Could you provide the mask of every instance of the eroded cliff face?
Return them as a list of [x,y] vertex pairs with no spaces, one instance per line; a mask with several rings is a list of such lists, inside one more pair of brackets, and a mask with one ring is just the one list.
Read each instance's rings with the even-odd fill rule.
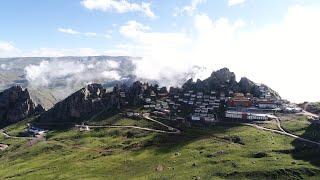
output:
[[52,108],[40,116],[40,121],[49,121],[64,122],[83,117],[87,117],[105,109],[113,107],[117,103],[113,101],[116,99],[110,94],[108,94],[101,84],[90,84],[74,93],[61,102],[59,102]]
[[8,89],[7,89],[2,92],[0,92],[0,124],[3,124],[2,125],[15,123],[28,117],[40,114],[45,111],[44,110],[41,105],[36,105],[31,98],[28,90],[26,88],[25,90],[20,86],[14,86]]
[[58,103],[52,108],[46,112],[41,115],[38,119],[38,124],[55,123],[70,123],[79,122],[83,120],[87,120],[103,111],[107,113],[118,110],[126,106],[132,106],[137,107],[143,103],[143,94],[152,92],[157,88],[150,85],[142,83],[138,81],[129,86],[123,85],[116,85],[113,90],[109,92],[100,84],[92,84],[88,85],[76,92],[71,95],[64,100]]

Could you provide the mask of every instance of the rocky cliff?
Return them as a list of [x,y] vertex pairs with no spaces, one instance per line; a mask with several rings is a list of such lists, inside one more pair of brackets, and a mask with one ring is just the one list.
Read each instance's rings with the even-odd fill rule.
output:
[[14,86],[8,89],[7,89],[0,93],[0,124],[3,125],[12,124],[31,116],[40,114],[40,113],[44,112],[44,110],[41,105],[36,105],[31,98],[29,93],[27,89],[24,90],[21,86]]
[[40,116],[39,120],[42,122],[68,122],[73,120],[78,119],[89,117],[105,109],[109,109],[116,107],[118,102],[116,97],[111,93],[107,93],[105,88],[103,88],[101,84],[90,84],[74,93],[61,102],[59,102],[52,108]]
[[198,79],[195,83],[193,80],[194,79],[190,79],[181,87],[185,90],[194,90],[206,92],[215,91],[218,93],[223,93],[229,96],[229,92],[240,92],[245,94],[248,93],[252,94],[255,97],[260,97],[262,94],[260,87],[263,87],[263,89],[269,92],[273,98],[281,99],[279,98],[281,98],[278,93],[274,91],[270,88],[264,85],[259,85],[255,83],[247,78],[243,77],[238,83],[236,80],[236,75],[227,68],[224,68],[217,71],[214,71],[211,75],[211,76],[206,79],[202,81]]
[[96,115],[102,112],[109,112],[113,111],[118,110],[126,106],[132,106],[136,107],[142,105],[143,101],[143,95],[146,94],[154,93],[154,90],[157,90],[156,86],[153,86],[136,81],[130,86],[123,84],[119,84],[114,87],[113,90],[108,92],[101,84],[90,84],[76,92],[71,95],[64,100],[58,103],[52,108],[46,112],[41,115],[38,119],[37,124],[45,124],[52,123],[50,124],[69,123],[80,122],[83,120],[87,120]]

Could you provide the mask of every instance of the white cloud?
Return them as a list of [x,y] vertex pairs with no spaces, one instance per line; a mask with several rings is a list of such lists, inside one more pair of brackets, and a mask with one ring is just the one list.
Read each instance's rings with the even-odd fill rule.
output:
[[[245,76],[257,82],[263,82],[280,92],[283,97],[297,102],[306,101],[319,101],[320,97],[319,93],[320,87],[317,83],[320,76],[319,71],[319,62],[320,56],[318,48],[320,45],[320,13],[319,9],[303,6],[291,6],[288,10],[284,18],[277,23],[271,24],[266,24],[262,27],[258,28],[250,28],[246,29],[246,23],[241,19],[232,22],[227,18],[221,18],[214,20],[210,19],[207,15],[202,14],[194,16],[194,22],[191,33],[185,32],[168,33],[166,32],[152,32],[151,28],[135,22],[130,22],[120,28],[120,32],[126,37],[132,41],[127,44],[118,45],[116,50],[121,51],[125,51],[132,55],[143,57],[143,59],[135,63],[138,65],[136,74],[140,77],[161,80],[161,78],[171,79],[175,79],[177,73],[181,75],[196,66],[206,67],[206,70],[202,70],[198,77],[208,77],[212,71],[224,67],[228,67],[238,75],[238,77]],[[177,82],[168,82],[173,84]]]
[[1,64],[0,67],[2,70],[8,70],[8,68],[6,64]]
[[91,32],[88,32],[84,33],[84,35],[89,37],[93,37],[97,36],[97,33]]
[[149,3],[143,2],[140,4],[135,3],[131,3],[126,0],[85,0],[81,1],[81,4],[88,9],[93,10],[110,11],[114,10],[119,13],[136,12],[141,12],[145,14],[147,16],[151,18],[155,18],[156,17],[152,10],[151,9],[151,4]]
[[[174,33],[150,32],[151,28],[135,21],[129,21],[125,25],[120,27],[120,33],[124,36],[132,40],[133,43],[124,44],[118,45],[116,50],[113,51],[119,52],[123,51],[133,56],[139,56],[143,57],[149,60],[138,60],[135,62],[137,66],[136,73],[137,76],[147,79],[155,79],[160,80],[166,79],[173,74],[177,74],[177,72],[183,72],[180,70],[185,70],[185,67],[190,67],[186,65],[188,64],[183,65],[176,63],[180,59],[184,59],[182,55],[184,50],[183,48],[191,42],[189,38],[183,33]],[[176,85],[176,82],[171,78],[167,85]],[[169,73],[174,72],[176,73]]]
[[177,8],[174,13],[174,16],[183,15],[181,14],[187,13],[189,15],[193,15],[194,11],[196,11],[197,7],[201,4],[206,2],[206,0],[191,0],[190,4],[181,8]]
[[112,33],[109,29],[106,34],[100,34],[93,32],[81,32],[74,30],[70,28],[58,28],[57,30],[60,32],[72,35],[74,35],[88,37],[101,37],[109,39],[113,37],[111,35]]
[[107,39],[111,39],[113,37],[109,34],[105,34],[104,37]]
[[79,34],[79,32],[69,28],[58,28],[58,31],[63,33],[72,34]]
[[18,49],[14,46],[12,42],[0,41],[0,57],[10,57],[17,56],[17,54],[19,51],[19,49]]
[[16,50],[15,49],[15,48],[11,42],[1,42],[0,40],[0,53],[3,52],[8,52]]
[[244,4],[246,0],[228,0],[228,5],[229,7],[233,6],[240,5]]
[[[106,82],[109,80],[117,80],[121,79],[119,68],[120,67],[119,63],[113,60],[108,59],[101,61],[77,61],[73,59],[65,60],[43,61],[36,65],[28,65],[25,69],[26,74],[26,78],[29,82],[32,87],[45,87],[55,85],[55,83],[60,83],[57,85],[62,86],[62,85],[66,88],[72,88],[76,86],[80,86],[92,82]],[[62,78],[64,81],[60,82]]]
[[121,77],[117,71],[105,71],[100,74],[105,78],[108,78],[114,80],[120,80],[121,78]]
[[145,26],[135,21],[130,21],[125,25],[120,27],[120,33],[122,33],[124,35],[128,37],[135,38],[140,38],[137,36],[139,36],[143,33],[151,29],[149,28],[151,27]]

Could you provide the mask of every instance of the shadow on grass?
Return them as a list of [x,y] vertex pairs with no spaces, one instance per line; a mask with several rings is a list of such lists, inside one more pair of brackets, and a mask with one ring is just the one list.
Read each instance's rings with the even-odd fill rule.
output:
[[37,127],[38,127],[50,130],[66,130],[75,127],[76,124],[86,123],[86,124],[94,121],[95,122],[103,121],[104,120],[110,118],[110,121],[115,121],[118,119],[116,118],[111,118],[113,117],[117,117],[117,115],[119,112],[120,111],[111,109],[113,110],[107,109],[109,110],[104,110],[95,115],[89,116],[89,115],[85,117],[79,118],[71,118],[67,120],[69,121],[64,121],[57,119],[51,120],[53,119],[44,119],[40,117],[39,117],[31,123]]
[[[291,151],[293,158],[300,160],[303,160],[309,162],[314,165],[318,167],[320,167],[320,146],[318,145],[313,144],[301,141],[296,139],[291,143],[294,145],[295,149]],[[319,142],[320,140],[320,125],[316,124],[312,124],[306,128],[304,135],[303,133],[302,137],[304,138]]]
[[[236,127],[238,125],[234,125],[228,124],[229,125],[225,125],[221,126],[221,125],[210,127],[206,127],[202,125],[194,125],[191,127],[180,127],[179,129],[181,130],[181,134],[159,134],[157,135],[152,139],[153,143],[157,148],[157,153],[164,153],[175,152],[186,146],[192,142],[211,137],[217,138],[216,134],[221,134],[225,132],[230,128]],[[228,141],[225,139],[221,138],[222,141]]]
[[[294,149],[288,149],[275,151],[275,152],[292,155],[293,158],[297,160],[302,160],[310,163],[315,166],[320,167],[320,146],[310,143],[296,139],[291,143],[294,147]],[[320,126],[315,124],[311,124],[306,128],[302,130],[305,130],[305,133],[300,136],[303,137],[303,138],[319,142],[320,140]]]

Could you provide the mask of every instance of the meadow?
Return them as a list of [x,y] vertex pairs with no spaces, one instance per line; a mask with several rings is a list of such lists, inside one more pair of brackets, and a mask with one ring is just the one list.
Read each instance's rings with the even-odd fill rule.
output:
[[[81,132],[75,128],[49,131],[45,141],[41,141],[32,145],[25,139],[10,139],[0,136],[0,143],[10,144],[9,148],[0,153],[0,179],[281,179],[320,179],[320,166],[308,155],[320,156],[319,148],[312,147],[297,141],[289,137],[259,130],[252,127],[233,125],[218,125],[205,127],[203,126],[181,127],[182,133],[178,135],[162,134],[129,129],[93,129],[87,132]],[[156,125],[145,121],[118,117],[113,116],[98,122],[91,123],[128,124],[149,127],[156,127]],[[18,134],[17,130],[22,130],[29,121],[27,120],[7,128],[8,133]],[[285,128],[290,129],[290,125],[286,123]],[[312,153],[308,152],[312,148]],[[307,154],[306,159],[303,154]]]

